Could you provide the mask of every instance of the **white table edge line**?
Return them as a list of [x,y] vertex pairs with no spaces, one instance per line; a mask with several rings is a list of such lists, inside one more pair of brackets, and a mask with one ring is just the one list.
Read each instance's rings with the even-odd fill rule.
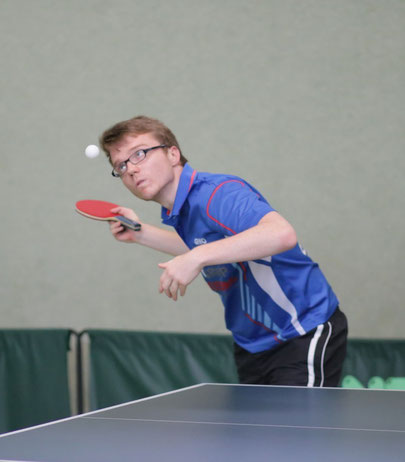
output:
[[238,423],[236,422],[212,422],[204,421],[182,420],[151,419],[131,418],[107,417],[91,417],[83,416],[82,419],[101,420],[131,421],[141,422],[168,423],[196,424],[211,425],[218,425],[243,426],[262,427],[285,428],[310,429],[323,430],[359,431],[369,432],[386,432],[405,433],[405,430],[385,429],[369,429],[365,428],[335,427],[309,426],[273,424]]

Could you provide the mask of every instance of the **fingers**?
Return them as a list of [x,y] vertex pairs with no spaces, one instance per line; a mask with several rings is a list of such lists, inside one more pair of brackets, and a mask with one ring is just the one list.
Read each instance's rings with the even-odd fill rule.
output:
[[115,236],[124,230],[124,228],[121,223],[114,221],[110,221],[109,224],[110,229],[111,233]]
[[132,209],[124,207],[119,206],[119,207],[112,208],[110,211],[113,213],[117,213],[133,221],[139,222],[140,221],[138,216],[137,215]]
[[110,230],[115,239],[116,239],[122,242],[135,242],[135,232],[126,228],[119,222],[114,221],[110,221],[109,224]]
[[185,285],[179,284],[180,295],[183,296],[185,295],[187,286]]
[[177,300],[178,284],[177,281],[172,281],[169,287],[165,292],[168,297],[173,299],[174,301],[178,301]]
[[[182,284],[175,279],[169,276],[167,271],[164,271],[160,279],[159,289],[159,293],[165,293],[166,296],[177,302],[178,295],[184,296],[186,292],[186,285]],[[159,264],[158,266],[165,269],[165,264]]]
[[181,295],[179,296],[184,296],[186,291],[186,286],[180,284],[176,281],[171,281],[170,286],[169,284],[166,288],[162,286],[159,290],[160,293],[164,293],[170,298],[174,301],[177,301],[179,293]]
[[173,299],[175,302],[177,299],[178,283],[167,275],[165,271],[160,278],[159,291],[161,293],[165,293],[166,296]]

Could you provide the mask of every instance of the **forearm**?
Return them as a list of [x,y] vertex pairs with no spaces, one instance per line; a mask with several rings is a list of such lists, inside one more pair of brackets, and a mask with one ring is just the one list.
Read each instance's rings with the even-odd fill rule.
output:
[[189,251],[189,249],[180,237],[175,231],[167,230],[148,224],[142,224],[142,230],[136,234],[136,240],[137,243],[154,249],[161,252],[175,256],[177,256]]
[[191,252],[193,252],[195,257],[199,262],[201,267],[212,265],[253,260],[272,256],[290,249],[294,247],[297,243],[295,231],[288,222],[275,212],[271,212],[262,219],[259,224],[245,231],[225,239],[194,248]]

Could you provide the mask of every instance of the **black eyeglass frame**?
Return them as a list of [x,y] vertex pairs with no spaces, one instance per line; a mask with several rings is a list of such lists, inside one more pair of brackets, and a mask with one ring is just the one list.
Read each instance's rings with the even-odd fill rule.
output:
[[[123,166],[123,164],[126,168],[128,162],[133,163],[131,164],[135,165],[143,161],[146,157],[147,153],[153,150],[161,148],[166,148],[167,146],[162,144],[162,145],[155,146],[148,148],[144,149],[140,149],[135,152],[129,156],[126,160],[119,163],[119,166]],[[111,173],[113,177],[118,178],[122,177],[122,176],[127,170],[127,168],[126,169],[121,175],[113,168],[112,172]],[[135,155],[141,153],[141,152],[144,154],[142,158],[136,162],[135,163],[133,159]]]

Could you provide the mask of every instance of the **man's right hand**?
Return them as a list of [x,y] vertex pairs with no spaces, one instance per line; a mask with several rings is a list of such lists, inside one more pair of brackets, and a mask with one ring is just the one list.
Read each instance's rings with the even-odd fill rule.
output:
[[[124,227],[120,222],[110,221],[110,228],[111,232],[116,239],[121,242],[131,243],[138,242],[140,236],[138,235],[143,231],[134,231]],[[128,208],[122,207],[117,207],[110,210],[114,213],[117,213],[133,221],[140,223],[139,218],[133,210]]]
[[112,212],[120,214],[129,219],[142,224],[141,231],[134,231],[126,228],[118,222],[110,222],[110,229],[114,237],[120,242],[133,243],[137,243],[164,253],[174,256],[180,255],[190,250],[175,231],[163,229],[146,223],[141,223],[138,216],[132,209],[121,207],[117,207],[111,210]]

